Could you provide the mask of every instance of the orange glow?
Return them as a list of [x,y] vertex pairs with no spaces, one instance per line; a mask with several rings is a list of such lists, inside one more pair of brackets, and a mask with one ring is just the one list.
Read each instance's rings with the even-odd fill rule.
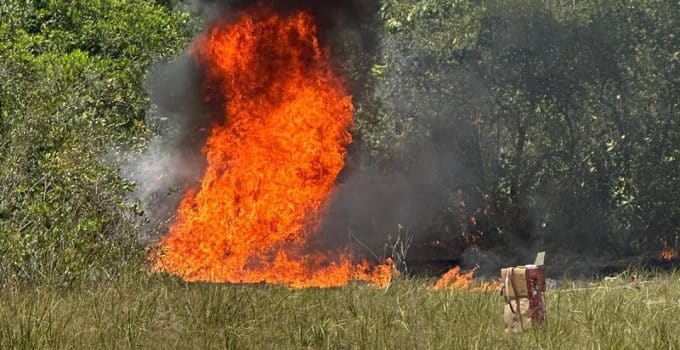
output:
[[234,23],[221,22],[214,26],[193,44],[190,53],[205,69],[204,95],[210,100],[222,103],[225,119],[213,126],[203,150],[208,164],[200,185],[186,194],[180,204],[176,218],[168,233],[151,256],[154,262],[153,270],[171,273],[190,281],[249,283],[265,282],[299,288],[343,286],[352,280],[368,281],[384,287],[392,276],[392,263],[388,261],[378,265],[355,259],[348,247],[332,252],[312,248],[311,242],[318,234],[324,213],[337,176],[344,165],[345,148],[351,142],[352,110],[351,99],[340,80],[331,70],[327,53],[320,49],[312,16],[302,12],[283,18],[262,8],[242,13]]
[[677,249],[671,248],[673,247],[668,246],[666,242],[663,243],[664,246],[659,254],[659,259],[666,261],[672,261],[680,258],[680,255]]
[[456,266],[451,269],[439,278],[435,284],[429,289],[434,290],[442,290],[453,289],[477,291],[493,291],[500,290],[501,285],[499,281],[485,282],[477,282],[474,278],[474,274],[477,268],[476,267],[469,271],[462,273],[460,267]]

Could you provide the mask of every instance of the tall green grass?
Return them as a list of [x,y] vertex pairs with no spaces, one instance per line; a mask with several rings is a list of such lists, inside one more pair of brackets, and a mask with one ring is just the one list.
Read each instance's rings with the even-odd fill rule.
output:
[[0,291],[0,349],[131,349],[218,349],[223,348],[244,349],[359,348],[371,349],[488,348],[537,349],[628,348],[673,349],[680,347],[680,273],[667,273],[635,286],[629,285],[626,276],[613,282],[579,283],[578,288],[598,288],[572,291],[572,283],[565,283],[561,289],[547,293],[549,323],[520,335],[505,333],[502,321],[502,298],[498,294],[463,291],[428,291],[431,281],[420,279],[398,279],[384,291],[359,284],[333,289],[291,290],[278,286],[186,283],[164,276],[135,277],[92,287],[83,286],[67,291],[41,286],[10,286]]

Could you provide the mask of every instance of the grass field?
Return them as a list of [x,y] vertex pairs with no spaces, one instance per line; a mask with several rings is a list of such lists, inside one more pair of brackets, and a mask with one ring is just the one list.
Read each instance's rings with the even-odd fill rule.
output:
[[549,323],[520,335],[504,333],[502,319],[502,298],[497,293],[460,291],[428,291],[431,281],[420,279],[395,280],[385,291],[358,284],[335,289],[291,290],[282,287],[261,285],[188,284],[165,276],[144,276],[90,288],[82,287],[66,292],[47,287],[5,287],[0,294],[0,349],[112,349],[116,348],[169,349],[253,348],[257,349],[344,348],[377,349],[480,348],[537,349],[626,348],[671,349],[680,348],[680,272],[644,276],[637,287],[631,286],[626,275],[614,281],[591,283],[563,283],[562,288],[547,293]]

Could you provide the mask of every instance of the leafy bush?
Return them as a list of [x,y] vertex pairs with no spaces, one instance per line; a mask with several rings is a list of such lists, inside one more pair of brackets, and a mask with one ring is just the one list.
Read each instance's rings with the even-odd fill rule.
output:
[[[672,1],[636,1],[625,5],[619,2],[506,1],[494,2],[419,0],[385,0],[381,11],[384,43],[382,56],[373,71],[379,78],[376,89],[382,110],[362,122],[373,130],[364,140],[366,147],[386,159],[388,168],[408,164],[420,154],[407,155],[408,150],[429,148],[439,152],[453,152],[456,166],[440,166],[441,177],[453,177],[445,190],[459,198],[443,212],[444,219],[430,229],[448,236],[452,233],[467,235],[482,245],[540,245],[583,252],[584,248],[630,255],[658,249],[662,240],[677,242],[680,232],[679,144],[680,58],[677,46],[678,13]],[[473,225],[466,219],[475,216]],[[451,167],[465,171],[450,172]]]
[[143,146],[146,134],[143,121],[150,102],[143,88],[143,80],[151,60],[174,54],[184,46],[190,34],[187,28],[188,14],[172,12],[146,1],[5,1],[0,6],[0,108],[0,194],[0,279],[17,278],[30,281],[49,279],[65,284],[85,278],[109,277],[127,269],[138,269],[145,252],[136,230],[140,219],[127,195],[133,185],[118,176],[117,167],[124,151]]

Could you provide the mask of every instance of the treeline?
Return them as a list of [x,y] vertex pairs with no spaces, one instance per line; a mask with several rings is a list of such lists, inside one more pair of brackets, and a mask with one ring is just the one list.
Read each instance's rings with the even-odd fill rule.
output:
[[452,241],[458,236],[483,248],[554,248],[580,254],[625,256],[656,253],[664,243],[677,246],[680,235],[680,48],[677,4],[672,1],[412,1],[384,0],[380,15],[382,46],[375,68],[375,94],[382,104],[366,116],[361,133],[363,142],[387,168],[412,163],[408,157],[423,158],[422,149],[449,154],[446,162],[457,165],[436,167],[449,172],[448,189],[452,199],[433,229],[445,235],[437,239]]
[[[680,226],[679,12],[674,1],[553,1],[383,0],[362,26],[380,45],[368,53],[347,45],[339,58],[355,94],[356,120],[354,153],[386,173],[419,168],[426,154],[440,154],[426,169],[439,175],[446,200],[423,228],[432,238],[456,249],[471,243],[487,249],[502,246],[560,246],[581,251],[589,249],[627,256],[658,249],[663,241],[677,245]],[[128,156],[140,151],[154,132],[146,120],[158,114],[143,87],[152,62],[179,55],[202,24],[185,4],[172,1],[31,1],[5,0],[0,6],[0,280],[50,280],[64,284],[79,280],[115,277],[119,272],[143,269],[146,243],[138,232],[146,218],[130,195],[136,185],[121,178],[120,167]]]
[[187,12],[173,11],[148,1],[29,1],[9,0],[0,2],[0,280],[51,280],[65,284],[84,279],[113,276],[122,271],[139,269],[144,258],[144,246],[137,231],[142,218],[135,213],[135,204],[127,198],[134,185],[120,177],[119,167],[125,154],[143,146],[148,134],[144,119],[151,107],[143,85],[150,65],[154,60],[173,57],[185,47],[192,36],[192,20]]

